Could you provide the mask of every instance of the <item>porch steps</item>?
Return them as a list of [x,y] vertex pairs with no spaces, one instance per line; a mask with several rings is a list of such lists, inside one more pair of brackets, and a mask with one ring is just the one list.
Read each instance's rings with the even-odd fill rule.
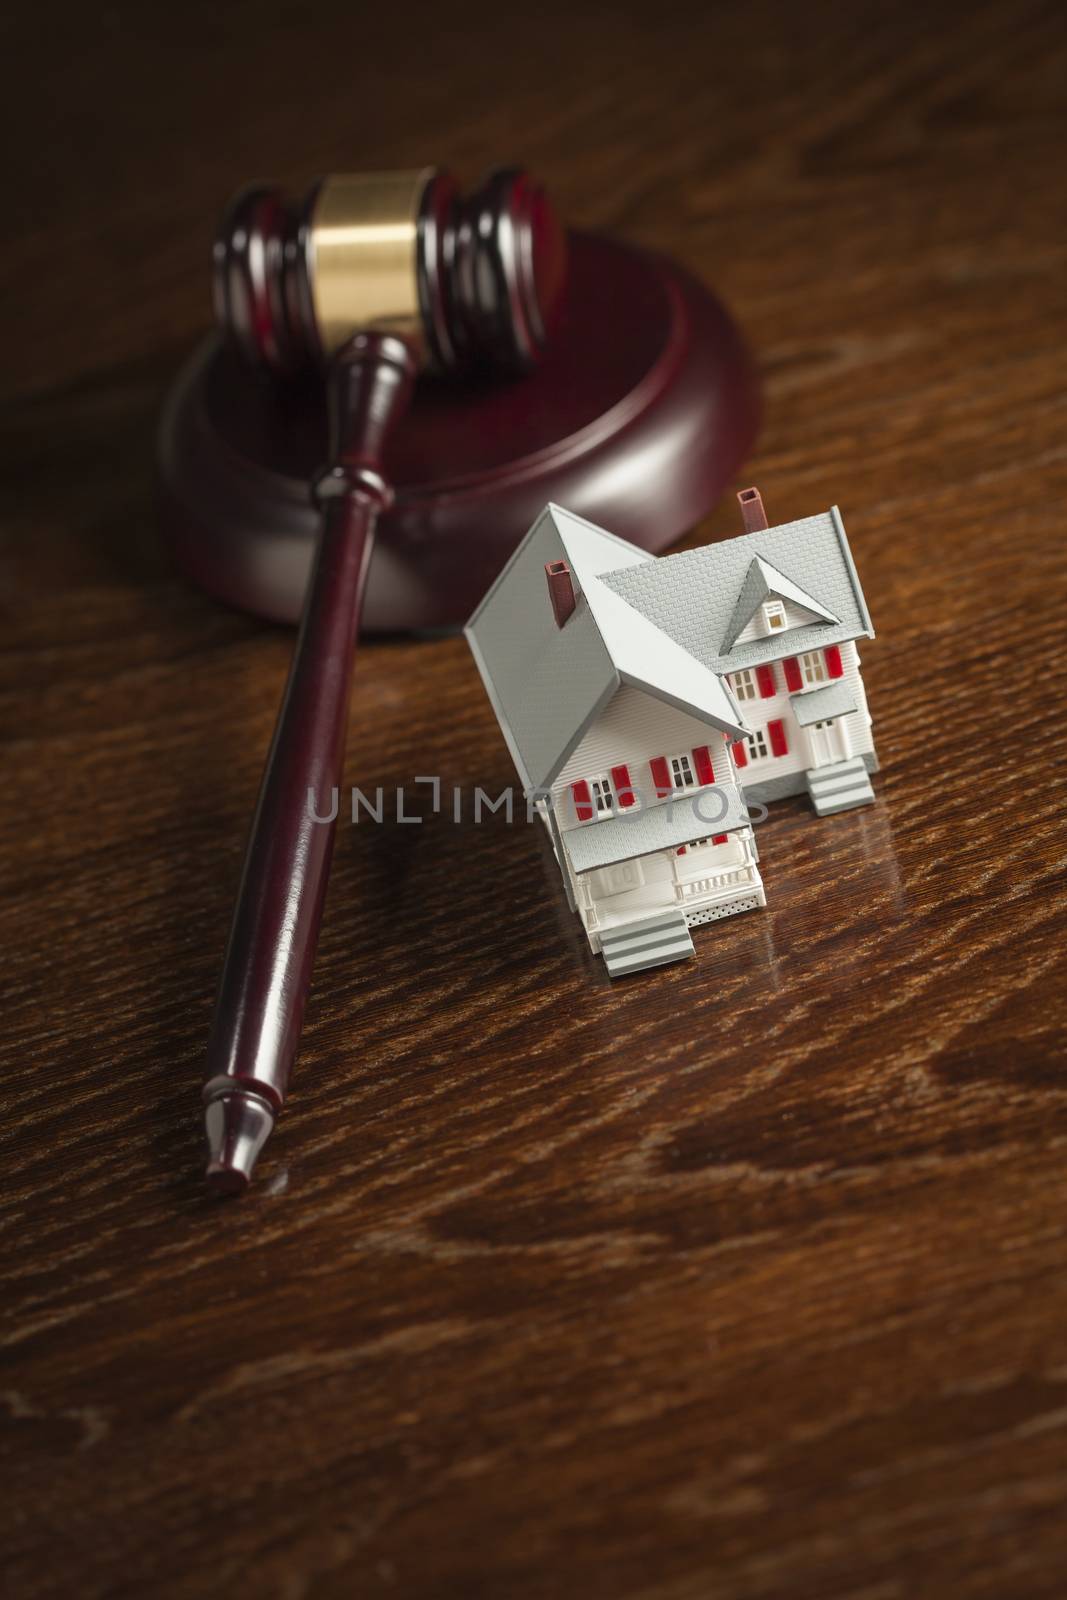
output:
[[815,812],[820,816],[826,816],[873,802],[875,796],[863,758],[856,757],[808,770],[805,776]]
[[600,935],[601,949],[609,976],[614,978],[691,956],[695,953],[685,913],[679,908],[604,930]]

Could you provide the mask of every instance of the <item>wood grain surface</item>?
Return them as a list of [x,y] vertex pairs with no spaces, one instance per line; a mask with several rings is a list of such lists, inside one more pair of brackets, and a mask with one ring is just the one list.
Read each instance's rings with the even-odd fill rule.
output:
[[[1030,4],[652,7],[272,8],[231,6],[27,8],[6,24],[3,443],[2,854],[3,1183],[0,1559],[10,1597],[207,1596],[663,1600],[1060,1600],[1067,1584],[1067,1227],[1063,824],[1067,261],[1063,211],[1065,38],[1062,7]],[[745,324],[766,375],[767,423],[751,470],[776,521],[842,505],[879,634],[863,659],[883,765],[875,808],[823,822],[787,801],[759,833],[770,909],[697,931],[697,960],[610,987],[566,911],[548,853],[533,831],[504,822],[342,828],[295,1093],[247,1203],[214,1205],[201,1193],[198,1077],[242,844],[291,638],[214,605],[175,578],[153,528],[152,441],[165,383],[208,317],[206,247],[220,204],[241,180],[446,159],[467,177],[506,156],[539,171],[571,220],[672,252],[723,292]],[[394,786],[421,772],[497,791],[510,765],[464,644],[387,642],[362,652],[352,714],[350,781]],[[735,527],[724,505],[693,538]]]

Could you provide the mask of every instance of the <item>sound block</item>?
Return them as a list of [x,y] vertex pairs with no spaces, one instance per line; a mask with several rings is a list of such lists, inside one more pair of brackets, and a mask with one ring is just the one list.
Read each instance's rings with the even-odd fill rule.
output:
[[[381,522],[365,599],[363,632],[446,628],[464,622],[546,502],[553,500],[653,552],[669,546],[709,511],[753,443],[759,416],[758,389],[750,358],[734,323],[714,296],[675,264],[602,237],[571,234],[569,281],[558,330],[542,365],[530,376],[503,382],[425,377],[388,463],[396,489],[395,504]],[[328,452],[322,376],[296,385],[278,385],[251,371],[215,340],[209,340],[179,375],[161,421],[159,460],[164,531],[183,571],[212,595],[269,619],[292,622],[299,614],[318,530],[307,483]]]

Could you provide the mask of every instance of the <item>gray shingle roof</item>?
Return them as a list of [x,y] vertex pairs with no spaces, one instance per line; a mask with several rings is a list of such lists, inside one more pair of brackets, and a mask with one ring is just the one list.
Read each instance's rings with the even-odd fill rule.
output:
[[856,696],[851,686],[845,680],[841,679],[824,687],[791,695],[790,703],[798,724],[804,728],[816,722],[846,715],[856,710]]
[[616,817],[570,829],[562,837],[574,871],[580,873],[635,858],[657,850],[677,847],[698,838],[748,825],[749,819],[744,799],[735,785],[713,785],[694,794],[673,796],[667,801],[620,813]]
[[[601,581],[604,573],[622,576],[628,566],[654,566],[654,557],[552,503],[545,508],[471,618],[465,633],[519,773],[526,788],[550,787],[589,726],[623,683],[632,684],[736,739],[747,731],[729,686],[651,624]],[[561,559],[569,563],[578,604],[562,629],[556,627],[546,588],[544,563]]]
[[[837,507],[831,511],[601,575],[601,581],[708,669],[722,674],[863,636],[873,637],[873,629]],[[777,570],[835,621],[814,623],[770,637],[747,641],[723,650],[754,559],[758,557]]]

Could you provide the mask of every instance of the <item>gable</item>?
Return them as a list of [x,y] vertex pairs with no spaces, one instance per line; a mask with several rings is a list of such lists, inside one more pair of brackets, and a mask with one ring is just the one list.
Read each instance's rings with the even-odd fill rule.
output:
[[764,604],[771,599],[790,604],[798,615],[803,614],[809,622],[818,620],[829,624],[840,620],[819,601],[759,554],[750,560],[743,583],[720,646],[721,653],[728,654],[743,636],[764,636],[767,631],[760,626]]
[[717,782],[728,784],[734,781],[725,748],[726,736],[683,710],[660,701],[640,689],[624,684],[597,714],[560,771],[554,786],[560,824],[564,830],[576,823],[575,813],[567,803],[567,792],[572,782],[611,773],[613,767],[626,765],[632,785],[643,793],[647,805],[652,799],[653,784],[648,762],[659,756],[672,756],[705,744],[710,751]]

